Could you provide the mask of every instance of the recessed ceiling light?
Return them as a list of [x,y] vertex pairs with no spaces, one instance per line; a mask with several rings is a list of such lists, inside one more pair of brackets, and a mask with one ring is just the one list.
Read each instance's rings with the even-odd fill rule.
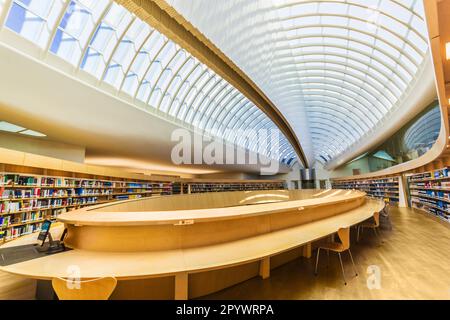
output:
[[0,121],[0,131],[12,132],[13,133],[18,133],[31,136],[40,137],[46,137],[46,135],[40,132],[34,131],[5,121]]
[[42,133],[36,131],[30,130],[26,130],[19,132],[21,134],[33,136],[38,137],[46,137],[46,135]]
[[0,130],[5,131],[12,132],[16,133],[21,131],[26,130],[25,128],[15,125],[5,121],[0,121]]

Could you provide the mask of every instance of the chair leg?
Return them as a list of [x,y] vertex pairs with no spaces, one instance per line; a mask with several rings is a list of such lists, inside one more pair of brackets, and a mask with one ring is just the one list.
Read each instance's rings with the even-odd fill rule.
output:
[[375,228],[373,229],[381,245],[381,243],[383,243],[382,239],[381,239],[379,231],[378,232],[377,228]]
[[357,238],[357,242],[361,241],[360,240],[360,238],[364,231],[364,227],[360,225],[361,226],[358,226]]
[[330,256],[329,249],[327,249],[327,270],[329,268]]
[[358,275],[355,264],[353,259],[352,254],[350,249],[348,249],[349,255],[351,259],[351,263],[352,262],[355,273],[355,276],[359,276]]
[[341,267],[343,279],[344,279],[344,285],[347,285],[346,279],[345,277],[345,273],[342,260],[341,255],[339,252],[338,255]]
[[356,241],[358,244],[359,240],[360,231],[360,227],[358,224],[357,229],[357,237]]
[[318,265],[320,253],[320,248],[319,246],[317,253],[316,261],[315,270],[315,274],[317,277],[318,271]]

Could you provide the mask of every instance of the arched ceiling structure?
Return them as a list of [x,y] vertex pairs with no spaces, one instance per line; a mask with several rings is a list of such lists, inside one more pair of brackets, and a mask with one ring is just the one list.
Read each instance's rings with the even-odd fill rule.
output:
[[[431,67],[427,33],[422,0],[213,0],[203,1],[165,0],[171,6],[222,50],[228,56],[256,83],[281,111],[293,127],[310,162],[318,161],[326,165],[332,162],[344,164],[336,160],[346,156],[352,158],[364,152],[365,142],[381,135],[386,124],[401,118],[400,114],[417,113],[428,105],[416,97],[418,85],[425,89],[419,93],[435,97],[435,90]],[[402,121],[406,122],[408,116],[403,116]]]
[[239,146],[289,165],[295,164],[298,156],[284,135],[267,135],[266,139],[267,143],[260,143],[261,139],[246,139],[246,135],[239,135],[235,138],[235,133],[252,131],[253,137],[260,128],[270,132],[275,132],[277,127],[272,120],[239,91],[224,79],[177,44],[116,2],[111,0],[0,0],[1,29],[7,29],[11,36],[1,38],[7,44],[49,65],[108,92],[129,98],[140,108],[202,132],[206,135],[222,139]]

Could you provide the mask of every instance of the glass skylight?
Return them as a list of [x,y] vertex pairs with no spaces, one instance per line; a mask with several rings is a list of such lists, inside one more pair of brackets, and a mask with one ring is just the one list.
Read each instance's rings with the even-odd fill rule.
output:
[[[240,146],[292,165],[296,160],[295,152],[285,137],[281,136],[279,143],[282,154],[275,153],[274,147],[276,143],[269,144],[264,150],[254,142],[249,143],[242,138],[236,142],[228,133],[232,131],[254,129],[277,129],[276,125],[257,107],[230,84],[200,62],[188,52],[114,1],[108,0],[10,0],[6,19],[4,24],[5,28],[19,35],[44,50],[42,56],[48,54],[57,57],[74,68],[74,76],[92,77],[97,81],[109,85],[113,90],[127,95],[138,105],[145,105],[147,110],[164,114],[167,118],[201,130],[206,134],[225,139]],[[0,0],[0,9],[4,0]],[[29,130],[28,134],[34,134]]]
[[[295,131],[308,157],[323,163],[343,155],[355,143],[360,141],[399,108],[413,92],[412,86],[418,80],[429,57],[427,29],[424,19],[423,0],[254,0],[250,1],[234,0],[209,0],[207,5],[189,4],[184,0],[166,0],[172,6],[212,41],[255,81],[286,117]],[[218,23],[219,17],[231,17]]]

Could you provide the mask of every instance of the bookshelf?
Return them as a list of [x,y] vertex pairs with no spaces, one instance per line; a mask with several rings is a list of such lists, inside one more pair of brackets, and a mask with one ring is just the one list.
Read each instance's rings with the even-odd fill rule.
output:
[[8,149],[0,148],[0,244],[14,239],[20,236],[40,231],[41,224],[46,219],[54,219],[61,213],[88,206],[114,201],[154,196],[190,193],[191,186],[195,193],[206,192],[285,189],[284,180],[263,180],[199,179],[183,179],[178,176],[171,176],[136,173],[114,168],[83,164]]
[[270,190],[282,190],[286,189],[285,182],[277,180],[275,181],[257,180],[253,181],[249,180],[245,181],[240,181],[194,181],[187,183],[187,193],[195,193],[218,192],[243,191]]
[[172,183],[160,181],[140,181],[119,179],[111,177],[107,179],[39,175],[27,173],[5,172],[0,172],[0,244],[31,233],[40,231],[40,227],[45,219],[55,219],[61,213],[87,206],[100,204],[115,201],[172,194]]
[[450,222],[450,174],[449,169],[447,167],[439,169],[412,175],[408,177],[408,181],[410,196],[410,201],[411,207],[422,210],[447,222]]
[[398,205],[400,196],[399,189],[399,177],[388,177],[384,178],[365,179],[349,180],[332,180],[332,189],[354,189],[366,192],[368,196],[379,198],[389,201],[390,204]]

